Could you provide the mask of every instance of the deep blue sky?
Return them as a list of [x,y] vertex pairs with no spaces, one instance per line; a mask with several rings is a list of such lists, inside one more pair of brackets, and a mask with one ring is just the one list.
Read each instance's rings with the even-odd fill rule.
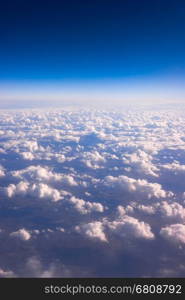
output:
[[20,1],[16,0],[12,1],[1,1],[0,16],[0,82],[1,86],[14,82],[20,85],[32,81],[36,85],[40,82],[64,82],[76,84],[86,81],[109,80],[126,82],[128,79],[161,81],[168,85],[168,81],[180,82],[181,88],[184,83],[185,71],[185,1],[177,0],[105,0],[75,0],[59,1],[54,0]]

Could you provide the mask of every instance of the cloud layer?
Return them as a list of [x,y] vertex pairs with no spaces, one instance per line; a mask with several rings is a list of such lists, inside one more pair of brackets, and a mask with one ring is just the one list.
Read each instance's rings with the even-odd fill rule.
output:
[[137,277],[150,276],[185,276],[184,256],[185,238],[185,138],[183,129],[185,125],[184,115],[176,111],[109,111],[69,110],[61,111],[0,111],[0,156],[1,160],[0,171],[0,236],[3,254],[0,259],[0,277],[10,277],[105,276]]

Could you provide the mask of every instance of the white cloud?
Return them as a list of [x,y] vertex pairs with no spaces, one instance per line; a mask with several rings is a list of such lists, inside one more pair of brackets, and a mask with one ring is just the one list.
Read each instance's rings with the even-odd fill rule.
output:
[[30,166],[25,169],[14,171],[12,173],[13,176],[21,179],[26,180],[30,182],[34,182],[36,181],[44,183],[50,182],[51,183],[57,182],[61,184],[61,185],[76,186],[78,185],[73,176],[65,174],[60,174],[53,172],[48,167],[36,166]]
[[98,221],[94,221],[96,222],[92,222],[78,226],[75,227],[75,229],[76,231],[84,236],[88,237],[90,239],[103,241],[101,242],[107,242],[107,240],[106,236],[104,232],[104,227],[102,223]]
[[146,180],[142,179],[136,179],[121,175],[117,177],[109,176],[105,177],[104,184],[104,185],[108,187],[112,187],[116,189],[133,193],[142,194],[146,196],[149,199],[153,197],[158,198],[163,198],[168,197],[173,195],[173,193],[171,192],[167,192],[163,190],[161,185],[157,183],[151,183]]
[[156,212],[156,207],[150,205],[146,205],[140,204],[142,205],[138,205],[137,208],[138,210],[144,212],[146,214],[150,215],[154,215]]
[[162,168],[169,170],[175,174],[181,173],[179,174],[181,174],[185,173],[185,165],[181,164],[183,165],[179,164],[179,162],[177,161],[175,161],[172,163],[162,165]]
[[160,176],[157,173],[159,170],[152,162],[153,157],[147,153],[139,149],[135,152],[131,154],[126,154],[124,158],[123,159],[124,163],[129,164],[129,168],[130,166],[132,171],[136,172],[141,176],[142,174],[149,175],[156,177]]
[[110,234],[113,234],[120,237],[129,239],[138,238],[151,240],[155,238],[155,237],[151,229],[150,225],[144,222],[132,217],[126,215],[122,215],[122,217],[117,220],[113,221],[109,221],[105,219],[104,218],[102,222],[98,221],[88,223],[81,225],[75,227],[75,230],[85,236],[91,239],[97,239],[104,242],[109,240],[107,240],[106,232]]
[[4,177],[5,176],[5,172],[4,168],[0,165],[0,177]]
[[8,197],[10,198],[14,196],[15,195],[22,195],[26,194],[29,188],[29,183],[24,181],[19,182],[16,186],[15,184],[11,184],[6,188],[5,189]]
[[18,185],[12,184],[11,184],[6,188],[5,189],[6,192],[8,197],[11,198],[17,195],[22,195],[20,196],[29,195],[33,197],[44,198],[49,199],[55,202],[60,200],[66,195],[65,191],[60,193],[58,190],[51,187],[46,184],[42,183],[30,184],[27,182],[22,181],[17,184]]
[[35,152],[39,150],[45,150],[40,146],[38,145],[37,141],[27,141],[29,140],[25,141],[22,145],[22,147],[26,150],[30,151],[31,152]]
[[167,201],[164,201],[160,204],[159,209],[159,210],[164,217],[174,220],[178,222],[182,222],[185,221],[185,208],[177,202],[169,203]]
[[120,216],[124,216],[126,214],[126,210],[123,206],[119,205],[117,208],[118,215]]
[[77,198],[75,197],[71,197],[69,200],[69,202],[73,204],[76,210],[82,214],[85,214],[93,212],[103,212],[104,210],[104,208],[102,204],[100,203],[85,201],[82,199]]
[[173,243],[178,244],[185,244],[185,225],[183,224],[172,224],[172,225],[164,227],[160,230],[160,232],[161,236]]
[[138,219],[125,215],[123,215],[120,219],[112,222],[108,222],[107,225],[111,232],[121,237],[132,238],[155,239],[154,238],[154,234],[152,233],[150,225],[142,221],[139,221]]
[[32,194],[33,191],[33,195],[34,194],[40,198],[45,198],[50,199],[55,202],[61,200],[62,198],[60,193],[61,192],[56,189],[54,189],[48,186],[47,184],[40,183],[38,184],[33,184],[30,190],[31,194]]
[[23,159],[28,160],[34,160],[35,159],[35,155],[34,157],[33,153],[29,152],[22,152],[21,155],[23,158]]
[[16,177],[23,179],[31,180],[46,181],[59,181],[61,178],[62,177],[58,174],[54,173],[46,167],[36,166],[30,166],[27,168],[22,170],[14,171],[12,173],[13,176]]
[[88,167],[94,169],[102,168],[104,165],[104,164],[106,161],[105,157],[103,157],[98,151],[95,151],[91,152],[84,152],[82,153],[82,157],[81,161]]
[[22,228],[23,229],[20,229],[17,231],[10,233],[10,236],[17,238],[24,241],[28,241],[31,237],[31,234],[26,229]]

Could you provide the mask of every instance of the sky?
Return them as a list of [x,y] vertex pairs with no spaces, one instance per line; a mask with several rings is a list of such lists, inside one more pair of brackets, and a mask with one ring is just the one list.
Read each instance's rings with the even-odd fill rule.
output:
[[[124,277],[185,277],[185,272],[185,83],[185,1],[147,0],[101,0],[81,1],[48,0],[6,1],[1,2],[0,13],[0,243],[0,277]],[[91,107],[99,108],[91,111]]]
[[8,0],[1,3],[0,21],[0,108],[27,107],[100,103],[126,104],[131,102],[136,103],[151,103],[155,102],[164,103],[184,103],[185,95],[184,81],[185,77],[185,60],[184,56],[185,48],[185,1],[158,0],[152,1],[122,0],[76,1],[72,0],[64,1],[36,1]]

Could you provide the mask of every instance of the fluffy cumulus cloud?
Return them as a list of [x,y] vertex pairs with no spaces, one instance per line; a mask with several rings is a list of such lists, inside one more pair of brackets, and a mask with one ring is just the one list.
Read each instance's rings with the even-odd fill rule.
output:
[[106,162],[106,158],[97,151],[92,151],[94,152],[85,152],[82,154],[82,158],[81,161],[88,167],[94,169],[100,168],[104,167],[104,163]]
[[103,242],[107,242],[107,240],[106,236],[104,232],[104,228],[102,223],[98,221],[94,221],[96,222],[92,222],[78,226],[75,227],[75,230],[81,234],[89,238],[89,239],[98,240]]
[[113,188],[132,193],[142,194],[148,198],[150,198],[149,199],[153,197],[158,198],[164,198],[166,197],[173,196],[173,194],[174,193],[163,190],[161,185],[157,183],[151,183],[144,179],[136,179],[121,175],[117,177],[109,176],[105,177],[104,184],[105,185],[109,187],[113,187]]
[[174,162],[166,164],[163,165],[162,168],[166,169],[174,173],[175,174],[179,173],[184,174],[185,174],[185,165],[183,164],[181,165],[178,161],[174,161]]
[[5,189],[8,197],[10,198],[14,196],[15,195],[22,195],[20,194],[24,195],[26,194],[29,188],[29,184],[28,182],[20,181],[17,185],[13,184],[11,184],[7,187]]
[[13,237],[17,238],[23,241],[28,241],[31,237],[31,235],[26,229],[22,228],[24,229],[20,229],[17,231],[10,233],[10,236]]
[[152,233],[150,225],[142,221],[139,221],[138,219],[125,215],[121,220],[117,220],[112,222],[110,222],[107,224],[110,230],[115,234],[116,234],[122,238],[122,237],[125,238],[125,237],[130,238],[137,238],[150,239],[154,239],[154,234]]
[[69,200],[69,202],[73,204],[76,210],[82,214],[86,214],[92,212],[103,212],[104,210],[104,208],[102,204],[100,203],[85,201],[83,199],[79,199],[75,197],[71,197]]
[[112,221],[105,219],[101,222],[99,221],[80,225],[82,226],[77,226],[75,227],[76,231],[87,237],[91,239],[97,239],[103,242],[108,241],[109,241],[108,236],[115,235],[124,240],[127,239],[146,239],[150,240],[155,238],[155,236],[151,230],[151,229],[150,225],[146,223],[135,218],[131,217],[127,215],[124,215],[120,220],[120,218],[116,220]]
[[152,162],[153,157],[149,154],[140,149],[139,150],[131,154],[126,154],[123,158],[124,163],[128,164],[130,168],[130,171],[133,171],[138,173],[139,174],[151,175],[152,176],[156,177],[160,176],[158,174],[159,169]]
[[42,183],[32,184],[28,184],[30,183],[22,181],[17,184],[18,185],[12,184],[11,184],[6,188],[6,192],[8,197],[11,198],[15,196],[26,196],[28,195],[33,197],[34,198],[41,198],[49,199],[53,201],[57,201],[61,199],[62,199],[62,197],[60,191],[56,189],[52,188],[46,184]]
[[159,210],[164,217],[171,219],[175,221],[184,222],[185,220],[185,208],[180,204],[176,202],[168,203],[167,201],[163,201],[159,206]]
[[185,120],[184,112],[175,110],[160,110],[130,111],[114,110],[110,111],[65,109],[65,110],[0,111],[0,140],[0,209],[1,213],[0,226],[1,255],[0,260],[0,277],[65,277],[92,276],[102,277],[148,277],[171,274],[184,277],[185,273],[185,256],[184,252],[185,236],[185,138],[184,134]]
[[141,204],[137,206],[137,209],[140,211],[146,213],[144,214],[152,215],[156,213],[156,207],[151,205],[145,205]]
[[12,173],[13,176],[21,179],[25,179],[30,181],[49,182],[54,182],[59,181],[73,186],[77,185],[77,184],[71,175],[59,174],[52,172],[49,168],[38,166],[31,166],[27,168],[22,170],[14,171]]
[[39,198],[48,198],[54,201],[57,201],[61,199],[61,196],[59,191],[50,187],[47,184],[43,184],[41,183],[37,185],[35,183],[31,188],[31,193],[32,191],[34,195],[35,194],[39,196]]
[[167,226],[162,228],[160,232],[161,236],[173,243],[180,244],[185,244],[185,225],[183,224],[173,224],[169,226]]

